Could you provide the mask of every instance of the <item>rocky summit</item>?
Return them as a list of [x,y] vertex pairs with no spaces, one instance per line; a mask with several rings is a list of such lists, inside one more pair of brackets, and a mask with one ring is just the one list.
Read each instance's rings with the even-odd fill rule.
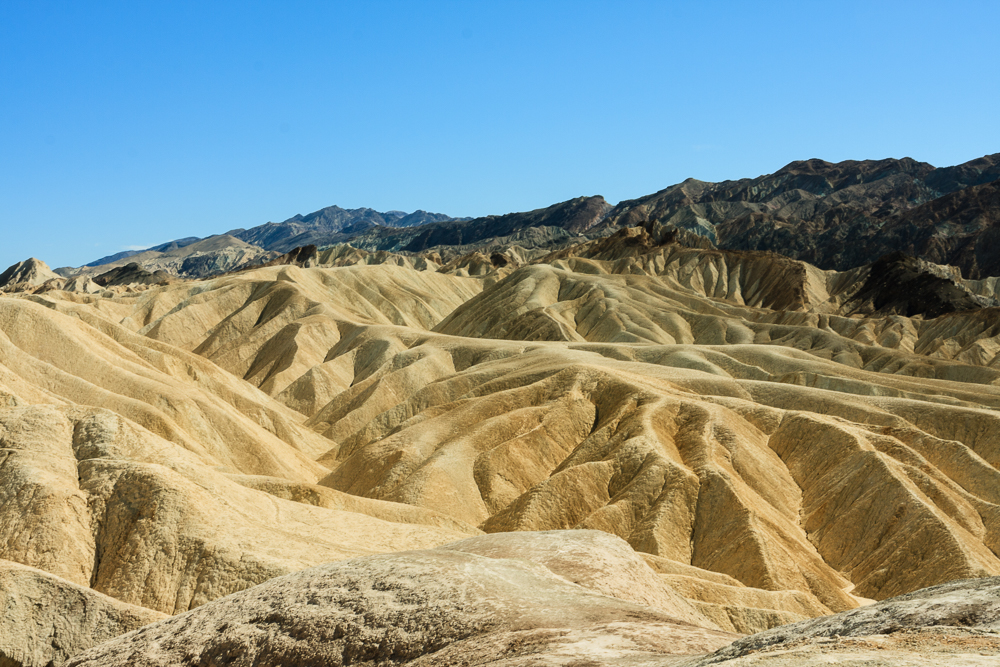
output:
[[0,667],[83,665],[762,665],[986,665],[1000,662],[1000,265],[994,242],[998,159],[995,155],[944,169],[911,160],[793,163],[771,175],[713,184],[691,180],[615,206],[594,195],[527,212],[461,220],[439,214],[330,208],[278,222],[111,256],[83,267],[54,270],[33,257],[0,273]]

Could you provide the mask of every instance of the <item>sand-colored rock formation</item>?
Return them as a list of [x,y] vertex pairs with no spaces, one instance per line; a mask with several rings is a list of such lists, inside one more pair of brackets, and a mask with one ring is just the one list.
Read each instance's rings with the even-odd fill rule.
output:
[[422,256],[406,255],[384,251],[371,252],[354,248],[348,245],[335,245],[317,252],[316,266],[323,267],[338,267],[358,265],[375,265],[386,264],[414,269],[420,271],[437,271],[440,267],[439,263]]
[[831,616],[789,625],[742,639],[708,656],[683,662],[684,667],[735,666],[781,667],[830,665],[870,665],[874,667],[929,667],[940,665],[986,666],[1000,663],[1000,578],[961,580],[925,589],[869,606]]
[[717,630],[657,580],[655,574],[623,543],[603,533],[575,531],[569,535],[558,533],[474,538],[438,549],[377,556],[334,563],[289,575],[119,638],[77,656],[68,664],[78,666],[230,664],[234,665],[459,664],[474,659],[478,665],[563,664],[600,657],[614,664],[703,652],[730,642],[735,636]]
[[35,258],[29,259],[15,264],[7,268],[0,276],[0,292],[10,292],[27,291],[38,287],[51,280],[60,280],[60,276],[51,270],[47,264]]
[[[339,247],[327,259],[347,266],[273,265],[202,280],[72,291],[57,286],[0,297],[0,556],[158,612],[179,613],[302,568],[359,556],[432,547],[484,532],[596,529],[621,538],[644,557],[660,583],[685,599],[688,612],[727,632],[747,633],[830,613],[956,579],[1000,574],[1000,336],[995,307],[939,315],[851,314],[871,269],[830,272],[765,253],[736,253],[656,241],[644,230],[627,231],[542,258],[514,253],[419,266]],[[989,299],[987,284],[963,289]]]
[[72,656],[103,642],[164,618],[164,614],[124,603],[41,570],[0,559],[0,664],[31,667],[62,664]]
[[130,603],[169,613],[176,613],[265,580],[306,566],[352,556],[440,543],[478,531],[446,519],[425,516],[418,527],[395,522],[391,506],[387,508],[390,521],[376,518],[388,504],[357,500],[348,512],[282,499],[229,479],[211,459],[193,454],[108,411],[50,406],[29,406],[0,410],[4,482],[0,507],[0,557],[31,565]]
[[487,665],[557,665],[582,664],[721,666],[872,665],[877,667],[994,664],[1000,656],[1000,578],[955,581],[835,615],[799,622],[738,639],[707,655],[683,657],[725,643],[734,636],[721,633],[674,594],[622,541],[597,531],[560,531],[539,533],[506,533],[469,539],[434,549],[343,561],[289,575],[112,640],[74,657],[69,664],[78,665],[322,664]]

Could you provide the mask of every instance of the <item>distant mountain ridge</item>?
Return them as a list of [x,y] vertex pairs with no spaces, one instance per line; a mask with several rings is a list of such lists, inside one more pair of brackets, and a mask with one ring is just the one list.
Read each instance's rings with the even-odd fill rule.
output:
[[164,252],[185,247],[203,239],[199,237],[184,237],[186,238],[171,241],[145,249],[124,251],[107,256],[101,258],[85,265],[87,267],[95,267],[119,261],[142,253],[151,251],[158,252]]
[[597,226],[613,208],[602,196],[583,196],[531,211],[486,216],[469,220],[455,220],[436,222],[408,228],[377,228],[358,234],[345,234],[335,239],[339,243],[349,243],[365,250],[383,251],[421,252],[444,246],[466,246],[513,235],[530,230],[547,230],[533,242],[543,244],[549,241],[558,241],[576,236]]
[[84,267],[96,267],[114,263],[148,252],[168,253],[209,239],[230,236],[268,251],[280,254],[301,246],[313,244],[322,245],[332,243],[331,238],[359,233],[374,227],[406,228],[439,222],[467,220],[442,214],[418,210],[411,213],[396,210],[385,212],[379,212],[369,208],[346,209],[336,206],[329,206],[306,215],[298,214],[280,223],[269,222],[249,229],[238,228],[221,234],[204,237],[186,237],[144,249],[124,251],[103,257],[88,263]]
[[932,262],[959,266],[966,277],[976,278],[1000,272],[1000,258],[992,250],[998,222],[997,181],[1000,177],[1000,152],[951,167],[940,168],[908,158],[831,163],[816,159],[793,162],[774,173],[751,179],[710,183],[689,179],[648,196],[618,203],[603,223],[610,226],[678,227],[706,236],[721,248],[777,252],[828,269],[843,270],[875,261],[882,255],[900,248]]
[[[769,175],[715,183],[689,179],[652,194],[612,205],[600,196],[582,196],[535,210],[467,219],[419,210],[412,213],[331,206],[277,223],[273,222],[204,239],[189,237],[141,251],[120,252],[87,265],[92,268],[121,262],[141,254],[153,261],[159,252],[177,256],[177,251],[213,239],[228,239],[214,245],[248,244],[265,252],[247,261],[261,263],[304,246],[327,247],[343,243],[370,252],[437,253],[445,262],[461,253],[512,244],[554,252],[584,234],[589,237],[606,236],[623,227],[645,227],[656,240],[680,230],[700,235],[720,249],[771,251],[827,269],[843,270],[869,264],[896,250],[934,263],[956,265],[967,279],[1000,275],[1000,156],[999,152],[943,169],[911,158],[832,162],[814,159],[793,162]],[[199,250],[199,261],[187,264],[184,276],[201,277],[232,266],[231,259],[219,261]]]
[[334,236],[342,234],[356,234],[375,227],[404,228],[439,222],[463,220],[442,214],[419,210],[409,214],[399,211],[381,213],[370,208],[344,209],[337,206],[330,206],[306,215],[298,214],[280,223],[269,223],[248,229],[237,229],[226,233],[270,251],[285,252],[304,245],[321,245],[332,242]]

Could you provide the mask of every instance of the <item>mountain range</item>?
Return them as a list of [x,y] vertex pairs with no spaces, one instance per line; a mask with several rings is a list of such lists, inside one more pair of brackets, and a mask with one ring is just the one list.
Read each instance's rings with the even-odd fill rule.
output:
[[[643,226],[655,235],[676,228],[700,235],[719,248],[776,252],[827,269],[843,270],[872,263],[888,252],[901,251],[934,263],[958,267],[964,277],[974,279],[1000,274],[1000,259],[990,250],[999,239],[1000,183],[1000,154],[993,154],[953,167],[938,168],[908,158],[831,163],[816,159],[793,162],[773,174],[713,184],[690,179],[650,195],[612,206],[600,196],[581,197],[533,211],[468,219],[421,211],[380,213],[371,209],[344,209],[334,206],[279,222],[225,232],[210,253],[225,247],[259,249],[255,256],[239,255],[244,264],[261,263],[301,246],[348,244],[361,250],[412,253],[436,252],[451,259],[457,248],[512,245],[551,249],[584,236],[606,235],[622,227]],[[140,251],[128,251],[101,258],[80,269],[56,269],[65,277],[130,260],[183,277],[204,277],[239,267],[235,258],[206,258],[201,238],[188,237]],[[173,257],[199,256],[195,262],[155,263],[161,254]]]
[[644,198],[622,202],[609,214],[606,225],[672,225],[706,236],[718,246],[731,249],[772,251],[806,261],[825,269],[845,269],[873,262],[888,251],[901,250],[939,264],[951,264],[961,268],[965,277],[974,279],[1000,273],[1000,263],[991,249],[996,238],[1000,166],[1000,154],[993,154],[954,167],[938,168],[908,158],[831,163],[818,160],[794,162],[771,175],[718,183],[705,183],[691,179]]

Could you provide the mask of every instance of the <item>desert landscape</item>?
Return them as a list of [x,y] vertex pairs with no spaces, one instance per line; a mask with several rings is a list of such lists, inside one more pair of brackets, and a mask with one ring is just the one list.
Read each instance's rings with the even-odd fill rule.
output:
[[474,219],[332,207],[288,220],[106,257],[85,266],[51,268],[40,259],[24,259],[0,277],[0,667],[91,665],[821,665],[986,665],[1000,662],[1000,294],[1000,153],[940,169],[909,159],[831,163],[808,159],[762,177],[713,184],[690,180],[612,207],[601,197],[578,197],[540,210]]

